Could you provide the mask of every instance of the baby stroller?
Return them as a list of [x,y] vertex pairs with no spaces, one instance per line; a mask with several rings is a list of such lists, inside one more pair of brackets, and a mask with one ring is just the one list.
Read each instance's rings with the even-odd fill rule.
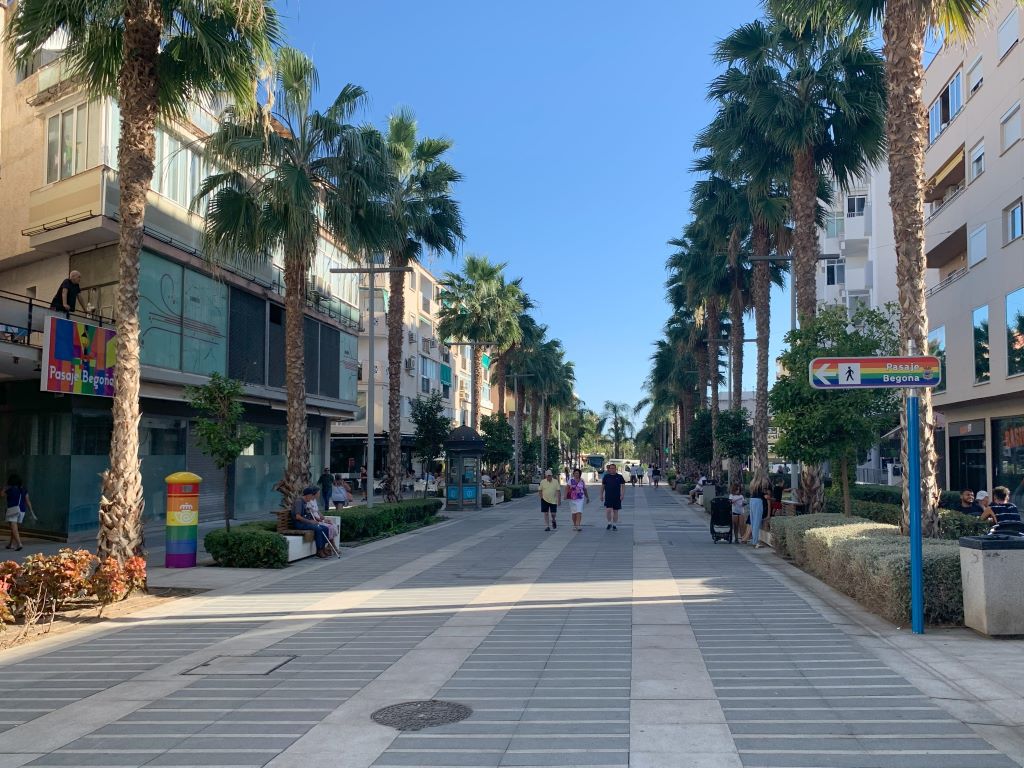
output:
[[710,532],[714,543],[723,539],[730,544],[733,539],[732,518],[731,509],[732,505],[728,497],[716,497],[711,502]]

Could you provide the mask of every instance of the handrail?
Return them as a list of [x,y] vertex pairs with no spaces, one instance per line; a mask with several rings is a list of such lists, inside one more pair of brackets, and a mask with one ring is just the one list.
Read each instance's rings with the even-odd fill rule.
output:
[[33,346],[41,346],[41,338],[38,344],[33,344],[31,335],[43,333],[45,317],[56,315],[101,327],[113,325],[113,320],[102,315],[76,312],[64,312],[58,313],[50,309],[50,304],[35,298],[0,289],[0,337],[5,341]]
[[966,185],[962,180],[959,186],[954,193],[954,194],[941,200],[941,204],[936,208],[926,217],[925,221],[926,225],[933,218],[939,214],[946,206],[961,196],[966,189]]
[[961,267],[951,273],[945,278],[926,292],[926,299],[934,295],[949,285],[966,275],[969,271],[967,267]]

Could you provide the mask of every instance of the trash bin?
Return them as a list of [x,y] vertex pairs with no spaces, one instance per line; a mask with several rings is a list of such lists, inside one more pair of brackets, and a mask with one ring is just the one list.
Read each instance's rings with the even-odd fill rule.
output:
[[165,568],[181,568],[194,567],[197,561],[199,501],[199,489],[202,478],[194,473],[180,472],[166,476],[167,494],[165,556]]
[[1019,587],[1024,581],[1024,536],[995,535],[962,537],[959,541],[965,625],[988,636],[1024,635],[1024,594]]

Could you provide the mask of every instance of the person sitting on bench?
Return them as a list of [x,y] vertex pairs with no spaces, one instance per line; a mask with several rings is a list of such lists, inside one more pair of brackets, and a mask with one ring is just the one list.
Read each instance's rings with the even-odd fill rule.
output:
[[291,525],[296,530],[313,530],[315,535],[316,557],[321,558],[327,558],[326,548],[330,533],[329,525],[318,521],[319,513],[316,503],[316,498],[321,490],[316,486],[307,486],[302,492],[302,496],[297,496],[293,503],[289,517]]

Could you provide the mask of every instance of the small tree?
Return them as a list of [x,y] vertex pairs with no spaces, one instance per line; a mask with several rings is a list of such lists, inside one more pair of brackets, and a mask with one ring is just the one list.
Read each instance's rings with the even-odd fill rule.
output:
[[713,459],[712,438],[712,422],[710,410],[702,409],[696,413],[688,431],[684,452],[687,457],[702,465],[709,465]]
[[874,356],[898,354],[897,318],[894,306],[890,305],[883,309],[861,309],[850,319],[844,307],[828,307],[799,329],[789,332],[785,338],[789,348],[779,357],[785,373],[778,379],[770,394],[769,403],[782,435],[776,447],[777,453],[805,463],[832,462],[839,465],[845,514],[852,514],[849,487],[850,463],[873,446],[882,434],[898,422],[898,395],[893,389],[854,389],[827,391],[812,389],[808,379],[809,365],[814,358],[830,356]]
[[[411,419],[414,425],[414,448],[417,454],[426,465],[429,471],[435,460],[443,453],[444,443],[451,431],[451,422],[444,412],[444,406],[440,393],[434,393],[426,397],[421,396],[412,401],[411,412]],[[428,493],[425,484],[424,497]]]
[[200,386],[186,386],[185,396],[191,406],[202,415],[196,422],[197,442],[202,451],[211,458],[224,473],[224,518],[226,530],[230,531],[230,519],[234,515],[229,492],[229,479],[230,469],[243,451],[262,436],[262,430],[243,421],[244,407],[241,401],[243,390],[242,382],[214,373],[207,384]]
[[486,464],[496,469],[503,477],[505,473],[504,467],[514,456],[514,441],[513,430],[504,413],[498,413],[493,415],[483,416],[480,421],[482,434],[484,441],[484,450],[483,459]]
[[744,409],[733,409],[720,412],[715,436],[722,456],[730,460],[730,482],[736,482],[739,475],[736,461],[752,454],[752,430],[749,420],[748,412]]

